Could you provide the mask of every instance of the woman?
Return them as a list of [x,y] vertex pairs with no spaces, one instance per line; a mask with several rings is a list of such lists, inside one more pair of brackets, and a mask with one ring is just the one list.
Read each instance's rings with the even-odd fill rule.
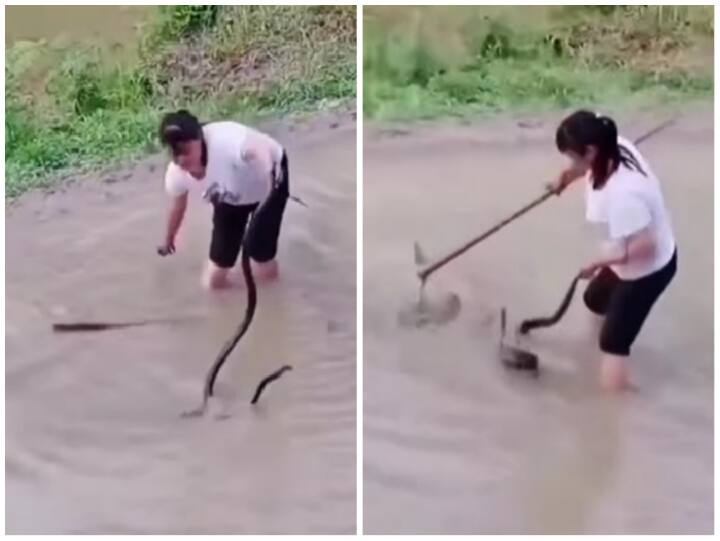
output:
[[612,119],[587,111],[578,111],[563,120],[556,132],[557,149],[570,159],[570,165],[550,188],[558,194],[578,179],[586,178],[586,219],[605,226],[609,240],[603,255],[587,264],[580,272],[581,278],[591,280],[584,294],[584,303],[593,313],[604,317],[598,343],[602,352],[601,381],[603,388],[616,391],[630,388],[626,364],[631,348],[653,305],[676,274],[677,256],[675,239],[658,180],[633,144],[618,135],[616,125]]
[[[162,256],[174,253],[176,237],[184,217],[189,194],[196,193],[213,205],[213,226],[207,267],[203,277],[203,285],[210,289],[220,289],[235,285],[229,279],[228,272],[236,263],[243,241],[245,229],[250,217],[269,193],[271,198],[266,204],[249,251],[259,279],[274,279],[279,275],[275,258],[282,219],[289,193],[287,156],[282,146],[269,136],[236,122],[214,122],[201,125],[197,118],[184,109],[164,116],[160,128],[160,139],[171,151],[172,159],[165,174],[165,189],[171,197],[171,204],[164,241],[157,251]],[[269,190],[275,184],[276,190]]]

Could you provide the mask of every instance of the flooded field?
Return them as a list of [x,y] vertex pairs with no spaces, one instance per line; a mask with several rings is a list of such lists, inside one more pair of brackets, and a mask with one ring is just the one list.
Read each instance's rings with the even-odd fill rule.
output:
[[[126,168],[103,172],[50,194],[28,193],[8,210],[6,222],[6,521],[8,533],[290,533],[355,533],[356,375],[355,348],[356,202],[354,122],[342,122],[334,129],[310,125],[289,131],[280,125],[271,131],[288,146],[292,191],[306,201],[310,208],[289,203],[280,244],[281,281],[260,288],[257,317],[218,378],[216,407],[230,414],[230,419],[180,419],[180,413],[198,405],[206,371],[246,309],[242,290],[210,295],[200,289],[200,273],[207,255],[210,227],[210,209],[200,203],[191,207],[173,258],[158,258],[154,248],[162,237],[167,204],[161,187],[165,158],[159,155]],[[51,324],[58,321],[99,320],[123,321],[167,317],[185,318],[175,323],[104,332],[57,335],[51,332]],[[267,389],[257,406],[248,404],[259,380],[285,363],[295,369]]]
[[[630,368],[639,393],[611,398],[598,391],[598,351],[588,315],[578,295],[561,323],[521,341],[523,347],[539,354],[541,370],[538,380],[505,370],[498,361],[499,313],[506,306],[511,327],[524,318],[553,313],[574,275],[597,248],[598,237],[585,225],[582,192],[577,188],[550,200],[430,277],[428,295],[459,295],[463,306],[456,319],[443,325],[408,328],[398,325],[397,316],[417,299],[419,285],[413,261],[413,241],[418,241],[430,259],[440,256],[493,225],[536,197],[563,163],[553,144],[556,116],[501,117],[467,125],[438,124],[365,128],[364,183],[364,523],[365,533],[483,534],[498,533],[712,533],[713,521],[713,114],[703,110],[683,114],[676,124],[640,146],[660,178],[674,222],[679,248],[679,273],[653,311],[634,348]],[[632,139],[666,119],[668,114],[658,112],[618,119],[621,130]]]

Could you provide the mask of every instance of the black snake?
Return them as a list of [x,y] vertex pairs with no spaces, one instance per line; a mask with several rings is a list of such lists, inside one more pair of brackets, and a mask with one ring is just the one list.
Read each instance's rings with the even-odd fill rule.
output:
[[518,328],[518,332],[521,334],[526,334],[530,331],[536,328],[548,327],[554,325],[563,317],[571,302],[575,292],[580,276],[578,275],[574,277],[574,278],[564,297],[558,308],[551,316],[529,319],[522,321]]
[[196,318],[192,317],[179,317],[175,318],[149,319],[142,320],[119,322],[87,322],[55,323],[52,324],[52,330],[57,333],[88,332],[115,330],[133,327],[139,327],[149,325],[169,324],[187,321]]
[[537,377],[539,374],[539,360],[538,356],[531,352],[509,345],[505,344],[506,324],[506,311],[504,307],[501,310],[499,350],[499,356],[502,363],[505,367],[511,369],[528,371]]
[[288,365],[281,366],[281,368],[267,376],[259,383],[257,387],[254,395],[251,401],[251,404],[256,404],[260,397],[263,391],[268,384],[280,378],[285,371],[292,370],[292,366]]
[[[283,155],[282,171],[279,178],[273,173],[273,183],[271,191],[264,201],[253,213],[244,238],[241,250],[241,268],[247,289],[247,303],[244,317],[233,336],[227,341],[211,366],[205,379],[202,402],[199,408],[182,414],[184,417],[199,416],[205,413],[209,399],[214,395],[214,385],[219,372],[230,354],[248,330],[253,320],[257,305],[257,288],[252,272],[249,249],[257,232],[259,220],[280,188],[287,188],[288,177],[287,166],[287,158]],[[279,378],[283,372],[292,368],[286,365],[262,380],[256,390],[252,403],[256,403],[265,386],[272,381]]]

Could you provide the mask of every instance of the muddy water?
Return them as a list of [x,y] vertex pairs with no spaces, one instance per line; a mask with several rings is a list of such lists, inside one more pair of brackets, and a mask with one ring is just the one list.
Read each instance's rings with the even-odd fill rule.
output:
[[134,37],[136,28],[148,14],[150,8],[143,6],[6,6],[5,11],[6,44],[10,44],[23,40],[35,40],[39,39],[76,41],[90,39],[107,44],[122,43]]
[[[584,226],[582,195],[578,189],[549,201],[432,276],[427,287],[437,295],[457,292],[463,300],[460,316],[447,326],[406,329],[396,323],[397,314],[417,298],[418,285],[413,266],[413,240],[419,240],[428,256],[441,255],[504,218],[537,196],[542,184],[562,163],[552,147],[554,118],[498,119],[470,126],[433,126],[410,129],[370,130],[366,136],[364,167],[364,526],[366,533],[707,533],[713,531],[713,138],[711,110],[684,115],[676,125],[641,146],[662,180],[674,221],[680,249],[680,270],[673,284],[656,306],[634,348],[630,370],[640,389],[637,395],[611,398],[597,391],[598,361],[591,323],[577,298],[559,326],[538,332],[520,344],[540,355],[541,375],[537,380],[503,370],[496,358],[500,307],[507,306],[510,323],[554,312],[577,268],[591,255],[598,235]],[[665,118],[661,113],[624,120],[625,132],[633,138]]]
[[[242,316],[245,299],[241,291],[208,296],[198,288],[209,237],[209,208],[192,206],[174,257],[162,259],[155,254],[155,244],[161,237],[166,204],[161,189],[161,156],[126,170],[107,172],[48,197],[29,194],[7,217],[6,439],[6,516],[8,533],[354,533],[356,464],[355,291],[355,129],[350,123],[334,130],[305,128],[278,136],[289,145],[292,190],[311,207],[289,204],[280,247],[281,281],[260,289],[256,319],[219,376],[212,416],[189,421],[178,414],[199,404],[205,371]],[[194,317],[185,322],[100,333],[52,335],[49,324],[57,320],[126,320],[170,316]],[[257,407],[248,404],[260,379],[287,362],[295,369],[268,387]],[[216,420],[216,413],[229,413],[229,420]]]

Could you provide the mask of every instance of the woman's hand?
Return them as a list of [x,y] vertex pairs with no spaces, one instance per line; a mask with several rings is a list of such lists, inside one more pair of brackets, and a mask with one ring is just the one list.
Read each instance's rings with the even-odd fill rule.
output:
[[600,258],[585,266],[580,271],[578,276],[582,279],[591,279],[598,271],[604,267],[609,267],[615,265],[623,265],[627,264],[629,258],[628,243],[626,240],[619,243],[615,242],[606,244],[603,251],[604,253]]
[[550,192],[554,194],[559,196],[567,187],[571,182],[567,178],[564,171],[556,181],[550,182],[545,185],[546,189]]
[[552,193],[559,195],[572,183],[583,176],[585,172],[575,168],[569,168],[562,171],[556,181],[546,184],[546,188]]
[[173,240],[168,240],[161,245],[157,247],[157,251],[158,255],[163,256],[163,257],[175,253],[175,246]]
[[183,194],[172,199],[170,210],[168,217],[167,230],[164,243],[157,247],[157,254],[163,257],[175,253],[175,246],[174,244],[176,236],[182,223],[187,206],[188,194]]
[[591,279],[596,273],[603,265],[596,263],[598,262],[594,262],[580,269],[579,278],[587,280]]

